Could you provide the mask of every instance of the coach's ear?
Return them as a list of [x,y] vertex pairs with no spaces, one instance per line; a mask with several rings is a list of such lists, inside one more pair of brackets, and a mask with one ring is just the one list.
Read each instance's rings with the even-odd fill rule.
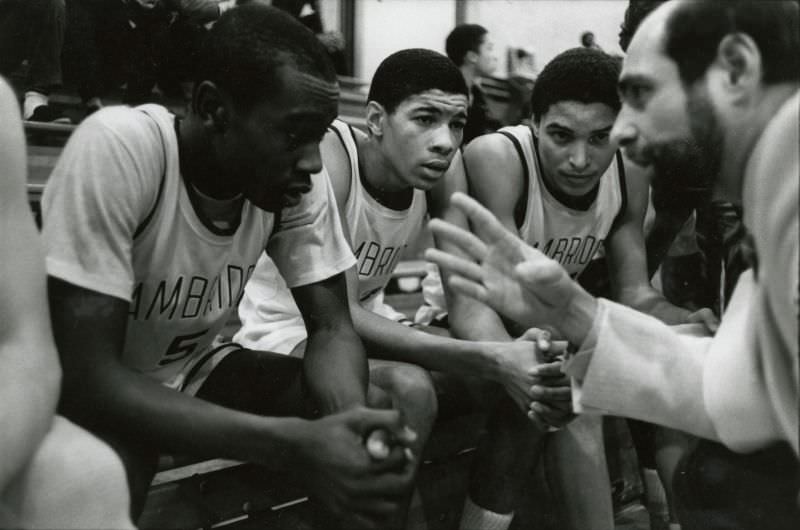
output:
[[367,105],[366,116],[366,123],[369,134],[378,138],[382,136],[383,132],[383,128],[386,116],[386,111],[382,105],[374,101],[369,101]]
[[734,33],[725,36],[719,43],[715,60],[709,70],[710,90],[714,96],[724,98],[725,102],[734,106],[744,106],[752,104],[753,98],[760,98],[760,89],[763,77],[763,63],[760,48],[749,35],[742,33]]

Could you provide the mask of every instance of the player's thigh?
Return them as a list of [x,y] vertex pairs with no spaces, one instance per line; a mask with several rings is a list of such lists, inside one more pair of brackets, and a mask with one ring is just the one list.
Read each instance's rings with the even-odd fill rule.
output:
[[[107,443],[61,416],[55,416],[50,430],[44,438],[27,465],[9,485],[3,494],[0,521],[4,515],[12,518],[11,526],[61,528],[133,528],[130,519],[130,494],[123,462],[119,456]],[[3,527],[10,526],[4,520]]]
[[307,392],[303,383],[303,360],[297,357],[269,352],[252,350],[242,348],[231,352],[216,365],[195,395],[200,398],[229,408],[266,416],[306,416],[309,412]]

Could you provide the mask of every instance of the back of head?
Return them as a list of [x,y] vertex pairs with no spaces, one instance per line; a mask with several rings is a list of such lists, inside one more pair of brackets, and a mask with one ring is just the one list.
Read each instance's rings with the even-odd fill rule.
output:
[[602,51],[596,49],[580,47],[571,49],[561,53],[548,63],[541,72],[535,82],[531,99],[534,120],[538,122],[551,105],[564,101],[576,101],[582,103],[604,103],[617,112],[621,106],[617,90],[617,82],[621,67],[620,60]]
[[468,95],[468,89],[461,73],[452,61],[440,53],[426,49],[417,48],[402,50],[389,56],[381,62],[373,77],[367,101],[374,101],[382,105],[390,115],[403,101],[412,96],[430,90],[437,89],[447,93]]
[[283,66],[289,66],[301,72],[329,82],[336,82],[336,73],[324,48],[313,33],[290,15],[280,10],[254,1],[227,11],[215,24],[204,40],[197,58],[198,70],[196,82],[211,81],[231,96],[238,107],[247,108],[277,93],[281,86],[277,71]]
[[478,52],[485,36],[488,32],[485,27],[475,24],[461,24],[451,31],[446,40],[445,47],[447,56],[458,66],[462,66],[466,55],[469,51]]
[[629,4],[625,12],[623,21],[620,27],[619,38],[619,45],[622,50],[626,51],[636,31],[644,18],[667,0],[630,0]]
[[664,52],[676,62],[683,82],[689,85],[701,78],[716,57],[719,43],[726,35],[739,33],[748,35],[756,44],[760,52],[763,71],[763,83],[770,84],[785,82],[797,82],[800,78],[800,3],[796,0],[697,0],[683,3],[670,14],[665,28]]

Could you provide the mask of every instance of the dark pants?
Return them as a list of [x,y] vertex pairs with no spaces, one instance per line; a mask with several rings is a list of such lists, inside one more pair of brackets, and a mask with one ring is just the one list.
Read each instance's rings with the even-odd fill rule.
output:
[[797,505],[797,496],[800,485],[800,467],[789,445],[780,444],[751,454],[744,455],[732,452],[720,444],[704,440],[679,463],[674,479],[674,484],[679,519],[684,530],[797,530],[800,526],[800,512]]
[[60,85],[62,81],[61,59],[65,30],[65,0],[0,0],[0,73],[7,76],[16,71],[24,60],[28,60],[28,69],[24,89],[35,90],[46,94],[53,88]]

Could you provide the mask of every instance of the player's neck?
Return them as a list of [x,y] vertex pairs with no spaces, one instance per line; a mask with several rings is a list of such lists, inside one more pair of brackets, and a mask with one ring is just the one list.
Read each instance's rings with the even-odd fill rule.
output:
[[392,209],[401,211],[407,209],[412,202],[414,189],[397,176],[394,169],[373,138],[369,138],[358,143],[358,156],[359,172],[362,184],[369,195],[382,205]]
[[229,183],[224,179],[220,178],[223,174],[218,165],[211,155],[213,151],[210,146],[208,139],[203,133],[202,128],[195,124],[191,115],[183,119],[176,118],[175,126],[179,149],[180,169],[182,175],[186,182],[191,183],[198,191],[211,198],[219,200],[225,200],[235,198],[240,191],[230,189]]

